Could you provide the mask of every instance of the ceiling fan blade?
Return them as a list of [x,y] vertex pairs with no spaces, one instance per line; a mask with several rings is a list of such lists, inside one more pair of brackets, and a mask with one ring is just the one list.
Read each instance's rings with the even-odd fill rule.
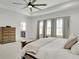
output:
[[36,1],[37,0],[32,0],[32,3],[35,3]]
[[21,9],[24,9],[28,7],[29,6],[26,6]]
[[40,8],[34,6],[33,8],[41,10]]
[[31,0],[28,1],[31,2]]
[[46,6],[48,4],[34,4],[34,6]]
[[23,1],[27,3],[27,1],[25,0]]
[[26,4],[18,3],[14,2],[13,4],[21,5],[25,5]]

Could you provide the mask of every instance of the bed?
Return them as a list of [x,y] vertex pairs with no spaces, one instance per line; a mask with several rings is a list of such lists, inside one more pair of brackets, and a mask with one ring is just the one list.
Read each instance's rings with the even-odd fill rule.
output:
[[21,43],[19,42],[12,42],[14,43],[9,43],[1,45],[0,46],[0,59],[21,59]]
[[[27,44],[22,50],[22,52],[23,50],[22,55],[25,53],[27,53],[27,54],[32,56],[36,58],[37,59],[79,59],[79,55],[72,54],[70,50],[69,49],[65,49],[63,48],[65,43],[67,40],[68,39],[58,38],[46,38],[44,39],[38,40],[29,44]],[[41,44],[41,45],[40,46],[40,44]]]

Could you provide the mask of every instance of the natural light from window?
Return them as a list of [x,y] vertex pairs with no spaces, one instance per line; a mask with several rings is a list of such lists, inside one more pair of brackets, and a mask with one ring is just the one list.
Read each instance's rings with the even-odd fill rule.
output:
[[26,31],[26,22],[21,22],[20,26],[21,24],[21,31]]
[[57,19],[56,24],[56,36],[61,37],[63,36],[63,20],[61,19]]
[[51,34],[51,20],[47,20],[47,31],[46,32],[47,36],[50,36]]
[[43,21],[40,21],[39,26],[39,34],[43,34]]

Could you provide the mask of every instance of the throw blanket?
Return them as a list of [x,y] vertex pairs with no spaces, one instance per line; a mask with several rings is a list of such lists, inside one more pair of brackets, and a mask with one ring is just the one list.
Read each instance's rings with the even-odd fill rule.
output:
[[28,44],[22,49],[22,53],[29,52],[34,53],[32,54],[36,54],[40,48],[55,40],[57,38],[52,37],[54,38],[49,37],[51,38],[42,38],[38,40],[37,40],[34,42]]

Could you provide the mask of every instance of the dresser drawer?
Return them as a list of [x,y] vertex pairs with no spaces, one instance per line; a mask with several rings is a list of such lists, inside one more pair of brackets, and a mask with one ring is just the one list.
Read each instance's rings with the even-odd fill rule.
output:
[[1,31],[4,33],[8,33],[10,31],[7,30],[5,31]]
[[2,35],[4,36],[2,37],[9,36],[9,33],[3,33]]
[[9,30],[8,28],[9,32],[15,32],[15,28],[9,28]]
[[15,42],[17,40],[13,39],[8,40],[11,42]]
[[10,37],[6,36],[1,39],[5,39],[3,40],[8,39],[10,39],[8,38]]
[[8,30],[8,28],[4,27],[2,27],[2,30]]
[[6,38],[8,39],[4,39],[2,40],[3,44],[11,42],[9,40],[11,39]]
[[15,33],[8,33],[8,35],[13,36],[15,36]]
[[0,39],[0,44],[2,41],[2,39]]
[[13,38],[14,40],[15,36],[10,36],[11,40]]

